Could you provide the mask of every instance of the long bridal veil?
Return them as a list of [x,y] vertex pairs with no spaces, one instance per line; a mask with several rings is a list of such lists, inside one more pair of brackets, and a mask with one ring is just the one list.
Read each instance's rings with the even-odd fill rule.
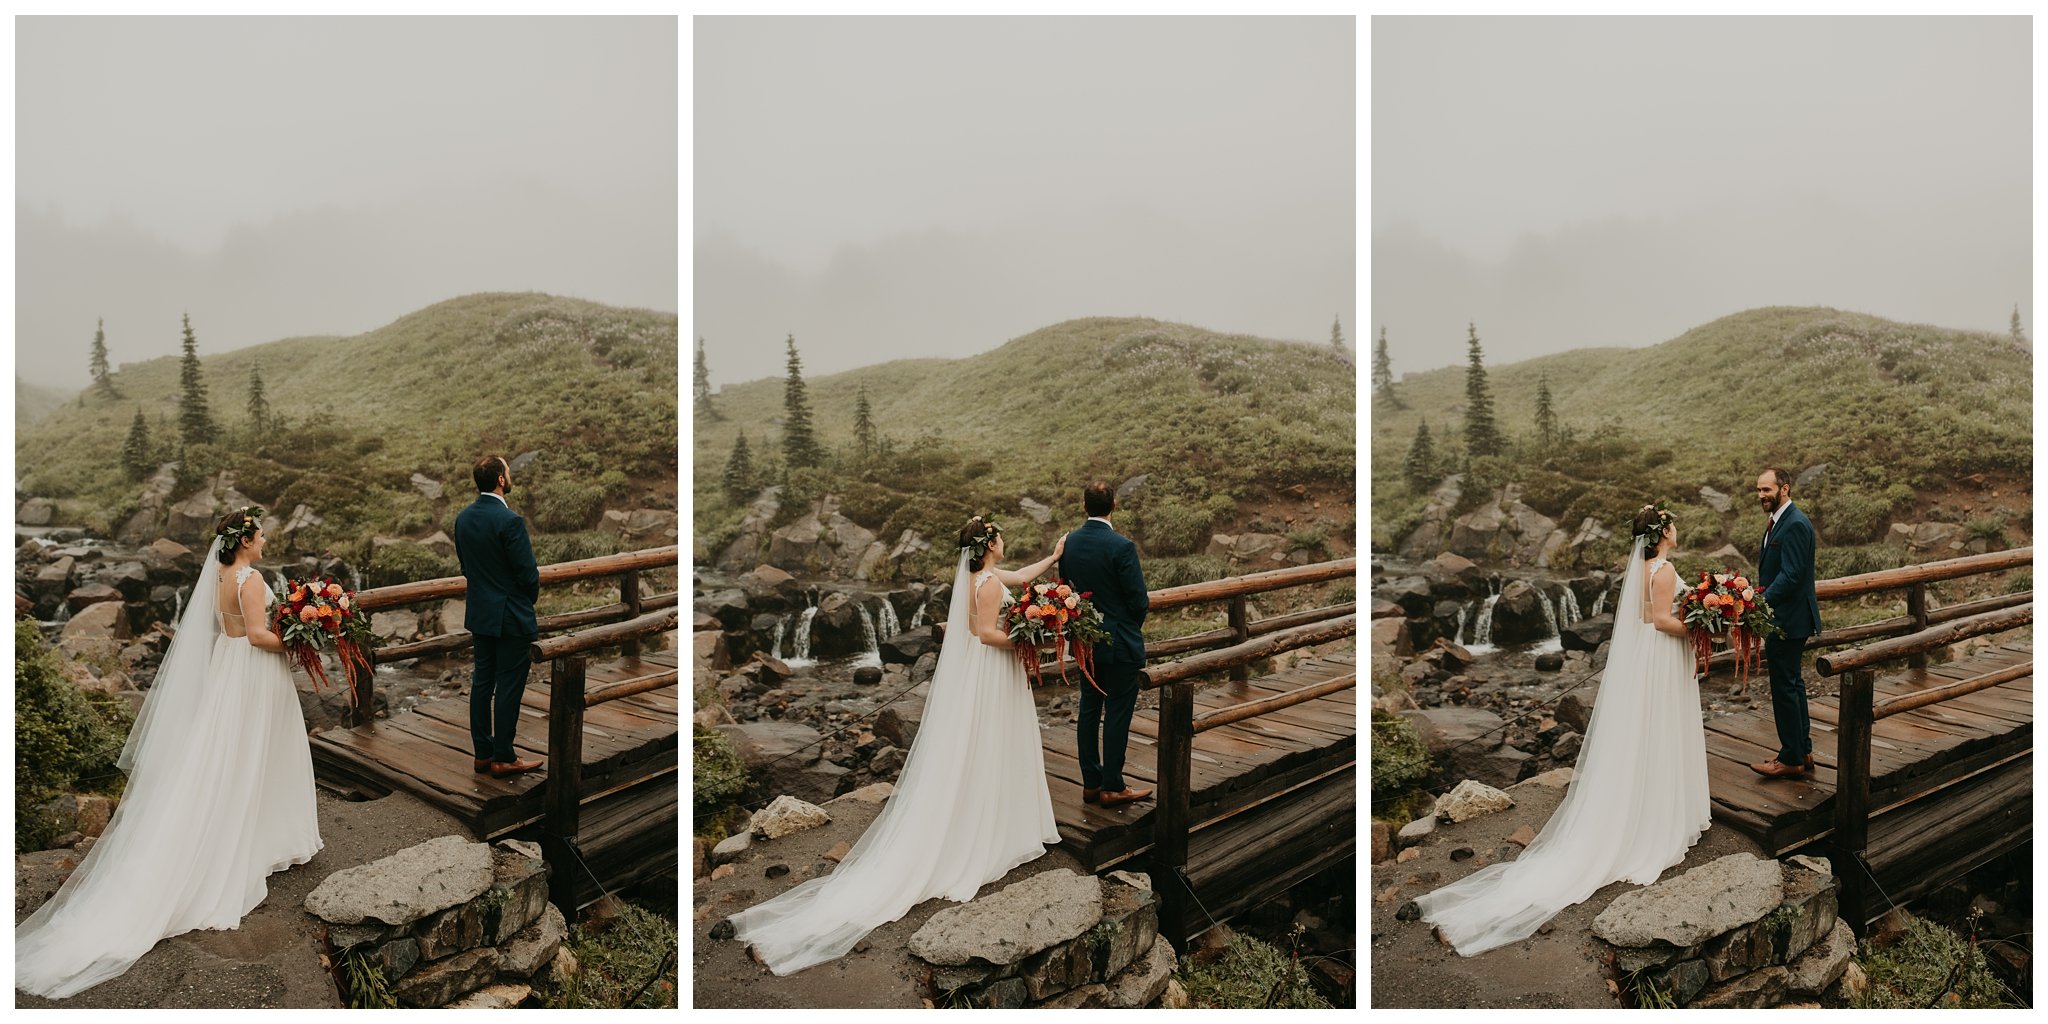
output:
[[1646,621],[1647,586],[1642,537],[1631,550],[1616,613],[1607,663],[1569,790],[1536,839],[1514,861],[1490,866],[1417,899],[1423,919],[1435,925],[1461,955],[1469,956],[1528,937],[1562,908],[1588,899],[1597,889],[1619,879],[1649,885],[1667,868],[1679,863],[1709,823],[1703,732],[1691,659],[1684,642],[1660,633]]
[[736,939],[748,943],[773,972],[782,976],[843,955],[874,927],[896,920],[925,899],[971,900],[982,885],[1043,854],[1042,845],[1059,841],[1045,781],[1035,707],[1014,653],[985,645],[967,627],[972,590],[964,551],[955,570],[946,628],[919,728],[891,797],[836,870],[732,916]]

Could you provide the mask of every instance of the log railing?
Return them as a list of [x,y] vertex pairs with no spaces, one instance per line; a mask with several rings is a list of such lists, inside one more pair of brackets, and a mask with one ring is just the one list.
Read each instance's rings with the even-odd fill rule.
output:
[[[1907,615],[1849,627],[1827,630],[1808,639],[1806,650],[1846,646],[1886,637],[1900,637],[1926,630],[1928,626],[2027,603],[2032,599],[2028,593],[2002,595],[1938,608],[1928,606],[1926,584],[1976,575],[1998,572],[2031,565],[2031,547],[1943,560],[1820,581],[1815,584],[1816,597],[1822,601],[1853,598],[1900,589],[1906,590]],[[1725,650],[1711,657],[1709,669],[1716,671],[1733,667],[1735,654]],[[1926,668],[1926,651],[1908,656],[1909,667],[1916,670]]]
[[571,920],[581,904],[585,871],[577,843],[583,794],[581,757],[585,709],[609,701],[678,684],[678,670],[660,671],[612,684],[596,691],[586,691],[587,653],[604,647],[635,648],[641,640],[678,629],[679,611],[673,606],[624,621],[599,626],[577,633],[537,640],[528,649],[534,664],[551,663],[549,729],[541,844],[544,859],[552,866],[549,882],[550,900]]
[[[1877,665],[1904,658],[1913,670],[1924,669],[1929,652],[1975,637],[2032,625],[2031,595],[2013,595],[1951,607],[1946,615],[1927,610],[1921,586],[1926,582],[2031,565],[2031,547],[1826,581],[1815,588],[1824,597],[1840,597],[1910,586],[1909,607],[1919,629],[1850,650],[1817,656],[1816,669],[1822,676],[1841,676],[1837,741],[1837,788],[1830,858],[1834,876],[1840,880],[1841,915],[1861,935],[1868,919],[1871,873],[1867,863],[1872,735],[1875,723],[1888,717],[1946,701],[2033,674],[2030,662],[1921,691],[1874,701]],[[1959,614],[1966,609],[1986,609],[1971,614]]]
[[1192,741],[1198,733],[1293,706],[1355,686],[1355,672],[1286,693],[1211,711],[1198,718],[1193,715],[1194,679],[1226,671],[1234,682],[1245,682],[1252,664],[1284,652],[1356,635],[1355,601],[1250,621],[1247,599],[1250,595],[1356,577],[1356,558],[1350,558],[1153,591],[1148,595],[1151,612],[1218,600],[1228,602],[1228,628],[1147,644],[1147,659],[1213,648],[1178,661],[1150,664],[1140,672],[1140,688],[1159,688],[1159,736],[1151,874],[1153,891],[1159,895],[1159,933],[1183,951],[1189,937],[1192,884],[1185,873],[1192,820]]
[[[540,617],[537,623],[541,635],[639,618],[649,611],[678,607],[678,591],[642,595],[640,573],[678,566],[679,546],[668,546],[547,565],[539,568],[540,586],[545,587],[616,576],[621,600],[601,607]],[[357,606],[367,613],[424,603],[464,598],[468,590],[465,578],[457,576],[412,582],[360,591],[355,598]],[[473,637],[465,630],[450,627],[444,634],[374,648],[369,652],[373,666],[464,651],[473,647]],[[355,690],[350,725],[359,726],[373,723],[375,679],[367,674],[354,681]]]

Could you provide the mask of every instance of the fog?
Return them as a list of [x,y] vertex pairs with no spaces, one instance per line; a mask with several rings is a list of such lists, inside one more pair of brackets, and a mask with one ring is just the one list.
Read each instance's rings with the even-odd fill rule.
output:
[[94,322],[104,316],[110,357],[116,365],[176,353],[180,315],[189,311],[202,355],[290,336],[359,333],[446,298],[479,291],[542,291],[626,306],[677,310],[678,47],[674,18],[23,18],[16,20],[16,366],[19,379],[74,388],[86,385]]
[[783,337],[795,334],[809,373],[826,373],[903,357],[970,355],[1046,325],[1083,316],[1147,316],[1226,331],[1326,343],[1334,316],[1353,334],[1355,291],[1355,28],[1351,18],[699,18],[694,21],[694,334],[703,337],[714,386],[783,373]]
[[1490,363],[1505,363],[1582,346],[1653,344],[1725,315],[1764,305],[1828,305],[1910,322],[2005,333],[2015,303],[2031,336],[2031,30],[2027,18],[1380,18],[1372,20],[1372,318],[1363,334],[1385,325],[1395,375],[1463,362],[1467,321],[1475,321]]

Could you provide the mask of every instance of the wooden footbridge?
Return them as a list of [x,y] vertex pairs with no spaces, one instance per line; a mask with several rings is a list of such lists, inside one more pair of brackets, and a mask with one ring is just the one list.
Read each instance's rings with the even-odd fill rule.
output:
[[[1045,767],[1063,847],[1094,872],[1120,864],[1143,867],[1160,899],[1160,932],[1180,948],[1191,938],[1355,853],[1356,651],[1313,657],[1282,671],[1251,679],[1248,666],[1274,655],[1347,638],[1356,632],[1355,601],[1249,621],[1246,598],[1254,594],[1354,577],[1357,560],[1346,559],[1151,592],[1152,611],[1208,602],[1228,602],[1228,627],[1192,636],[1149,642],[1141,687],[1160,691],[1158,709],[1135,714],[1124,772],[1128,785],[1157,790],[1152,799],[1105,809],[1083,803],[1074,728],[1047,728],[1044,735]],[[1228,675],[1199,693],[1194,680],[1219,673]]]
[[[601,607],[543,617],[531,652],[538,679],[530,681],[523,696],[516,750],[520,756],[544,760],[542,770],[501,778],[473,773],[467,682],[457,697],[421,700],[412,710],[375,718],[374,677],[357,680],[351,722],[313,735],[311,743],[317,781],[330,790],[369,798],[401,790],[459,819],[481,840],[508,837],[537,840],[551,866],[551,898],[569,916],[609,891],[675,871],[678,866],[678,709],[677,592],[641,595],[640,573],[676,567],[680,548],[671,546],[541,567],[542,587],[616,577],[621,600]],[[356,600],[366,612],[463,598],[466,582],[458,576],[361,591]],[[472,648],[471,634],[459,630],[373,651],[376,665],[426,657],[463,655]]]
[[[1859,931],[1873,919],[2031,841],[2032,636],[1984,642],[1975,652],[1931,666],[1926,655],[1955,643],[2031,626],[2031,593],[2010,594],[1937,609],[1927,607],[1926,583],[2031,566],[2031,547],[1822,581],[1815,588],[1823,601],[1905,589],[1908,616],[1824,633],[1809,642],[1809,649],[1869,644],[1817,656],[1814,668],[1824,677],[1842,677],[1840,695],[1810,701],[1817,772],[1809,779],[1763,779],[1746,766],[1775,756],[1778,741],[1766,692],[1755,710],[1706,723],[1711,796],[1715,819],[1750,836],[1775,855],[1808,849],[1827,854],[1841,883],[1841,915]],[[1879,672],[1878,665],[1903,659],[1905,667]]]

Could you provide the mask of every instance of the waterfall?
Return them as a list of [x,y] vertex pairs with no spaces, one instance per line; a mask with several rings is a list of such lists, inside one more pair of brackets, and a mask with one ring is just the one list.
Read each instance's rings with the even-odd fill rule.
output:
[[1486,647],[1491,645],[1491,630],[1493,610],[1499,598],[1499,594],[1495,593],[1488,596],[1483,603],[1475,625],[1472,646]]
[[811,624],[819,609],[815,603],[805,609],[799,616],[793,640],[793,648],[791,657],[784,660],[793,665],[800,663],[806,665],[811,664]]
[[1559,608],[1557,620],[1560,625],[1568,625],[1580,622],[1582,617],[1575,593],[1570,586],[1566,585],[1559,600]]
[[1546,637],[1555,638],[1559,636],[1559,620],[1550,598],[1539,591],[1537,602],[1543,611],[1547,630]]
[[171,626],[174,628],[181,619],[183,605],[185,601],[186,591],[182,589],[176,591],[174,599],[174,613],[171,619]]
[[854,664],[858,666],[878,666],[882,663],[879,650],[879,642],[875,620],[865,605],[856,605],[862,628],[862,653]]
[[1453,642],[1462,646],[1466,643],[1465,632],[1473,602],[1468,602],[1460,606],[1453,636]]
[[1604,587],[1596,597],[1596,601],[1589,617],[1598,617],[1604,613],[1604,608],[1607,597],[1607,591]]
[[769,648],[770,655],[777,660],[786,660],[783,654],[782,645],[787,631],[788,615],[777,618]]
[[878,627],[879,636],[883,638],[894,637],[903,631],[893,604],[888,598],[884,597],[880,604],[880,611]]
[[926,620],[926,601],[920,600],[914,608],[913,615],[905,630],[915,630],[924,624]]

